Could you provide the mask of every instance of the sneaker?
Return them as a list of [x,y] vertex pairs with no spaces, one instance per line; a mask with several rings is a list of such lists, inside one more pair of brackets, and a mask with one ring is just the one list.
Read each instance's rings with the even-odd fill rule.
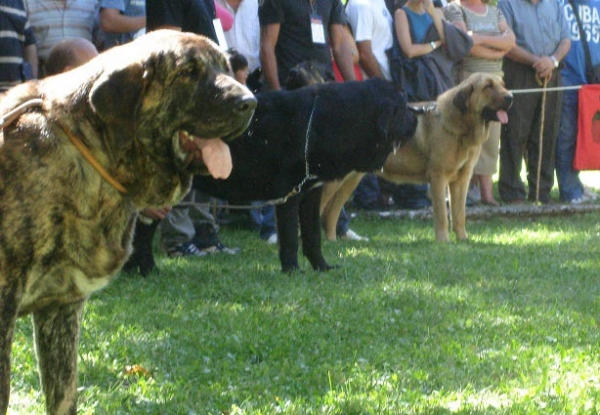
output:
[[569,201],[570,204],[577,205],[586,203],[591,202],[595,200],[595,197],[594,197],[587,195],[584,191],[583,195],[577,198],[575,198]]
[[338,236],[342,239],[344,239],[356,241],[367,241],[370,240],[366,237],[361,236],[357,234],[357,233],[350,229],[348,229],[345,234]]
[[218,244],[208,247],[207,247],[201,250],[204,254],[204,255],[209,254],[225,253],[231,255],[235,255],[239,253],[240,252],[240,248],[231,248],[224,245],[220,242],[216,243]]
[[266,239],[267,244],[272,245],[274,245],[278,243],[278,237],[276,233],[274,233]]
[[191,242],[187,242],[185,243],[177,244],[167,249],[167,257],[174,258],[188,256],[200,257],[208,255],[207,253],[199,249],[196,245]]
[[583,195],[587,197],[588,197],[589,200],[594,201],[597,199],[598,199],[599,195],[586,186],[584,186],[583,189]]

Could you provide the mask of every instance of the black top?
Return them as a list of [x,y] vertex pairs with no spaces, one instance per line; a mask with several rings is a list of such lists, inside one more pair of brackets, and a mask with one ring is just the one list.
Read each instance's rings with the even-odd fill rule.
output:
[[[278,39],[275,49],[275,53],[277,60],[279,81],[283,84],[287,77],[289,69],[302,62],[311,60],[321,64],[327,68],[331,69],[331,54],[328,27],[332,24],[345,24],[346,20],[343,6],[340,0],[313,0],[313,5],[310,0],[264,0],[259,6],[259,18],[261,26],[280,23],[280,30]],[[311,28],[311,14],[318,14],[322,21],[326,39],[326,43],[313,43]]]
[[158,27],[166,25],[180,27],[183,32],[191,32],[207,36],[217,43],[217,38],[213,23],[216,15],[214,0],[146,0],[147,31],[156,30]]

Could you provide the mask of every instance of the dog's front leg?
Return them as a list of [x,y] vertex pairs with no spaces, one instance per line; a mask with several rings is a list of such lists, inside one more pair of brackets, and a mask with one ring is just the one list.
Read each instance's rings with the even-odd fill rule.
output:
[[458,240],[465,240],[469,238],[466,231],[466,200],[471,173],[466,174],[461,171],[459,178],[450,184],[450,208],[452,220],[452,228]]
[[301,197],[300,204],[299,214],[303,253],[308,258],[314,270],[323,271],[331,269],[325,260],[322,254],[321,241],[320,216],[320,206],[322,194],[323,186],[318,186],[311,189]]
[[[17,283],[5,284],[0,283],[0,303],[1,307],[0,314],[0,406],[0,414],[7,414],[10,392],[11,354],[12,343],[14,335],[14,330],[18,313],[18,308],[22,295],[22,289]],[[5,274],[0,277],[6,278]]]
[[279,247],[279,256],[283,272],[290,272],[299,268],[298,261],[298,213],[299,195],[290,198],[284,203],[276,205],[276,223]]
[[434,227],[436,239],[439,242],[449,242],[448,216],[446,204],[446,191],[448,183],[443,177],[443,173],[432,175],[430,181],[430,190],[432,199],[433,215]]
[[77,363],[80,326],[85,300],[74,303],[47,307],[34,313],[33,317],[36,348],[41,381],[43,390],[46,400],[46,410],[48,414],[57,415],[75,415],[77,404]]

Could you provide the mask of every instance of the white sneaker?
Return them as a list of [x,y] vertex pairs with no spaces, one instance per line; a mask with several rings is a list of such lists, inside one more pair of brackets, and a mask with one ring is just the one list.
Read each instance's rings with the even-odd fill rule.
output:
[[370,239],[369,238],[358,235],[357,233],[350,229],[348,229],[348,230],[345,234],[341,235],[340,236],[341,239],[345,239],[357,241],[367,241]]
[[570,204],[577,205],[586,203],[591,202],[595,200],[595,197],[589,196],[584,193],[583,195],[577,198],[573,199],[569,202]]
[[598,194],[593,191],[589,187],[585,186],[583,188],[583,195],[588,198],[588,200],[594,201],[595,200],[599,197]]
[[277,244],[278,242],[278,237],[276,233],[274,233],[266,240],[267,244],[272,245]]

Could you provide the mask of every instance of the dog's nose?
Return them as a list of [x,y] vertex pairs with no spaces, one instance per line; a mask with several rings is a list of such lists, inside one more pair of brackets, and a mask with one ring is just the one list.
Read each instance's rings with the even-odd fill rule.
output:
[[253,113],[256,108],[257,104],[257,99],[251,94],[247,94],[240,97],[235,101],[233,111],[241,115],[247,114],[249,113]]
[[504,97],[504,101],[506,106],[506,108],[510,108],[512,106],[513,100],[513,95],[511,94],[509,94]]

